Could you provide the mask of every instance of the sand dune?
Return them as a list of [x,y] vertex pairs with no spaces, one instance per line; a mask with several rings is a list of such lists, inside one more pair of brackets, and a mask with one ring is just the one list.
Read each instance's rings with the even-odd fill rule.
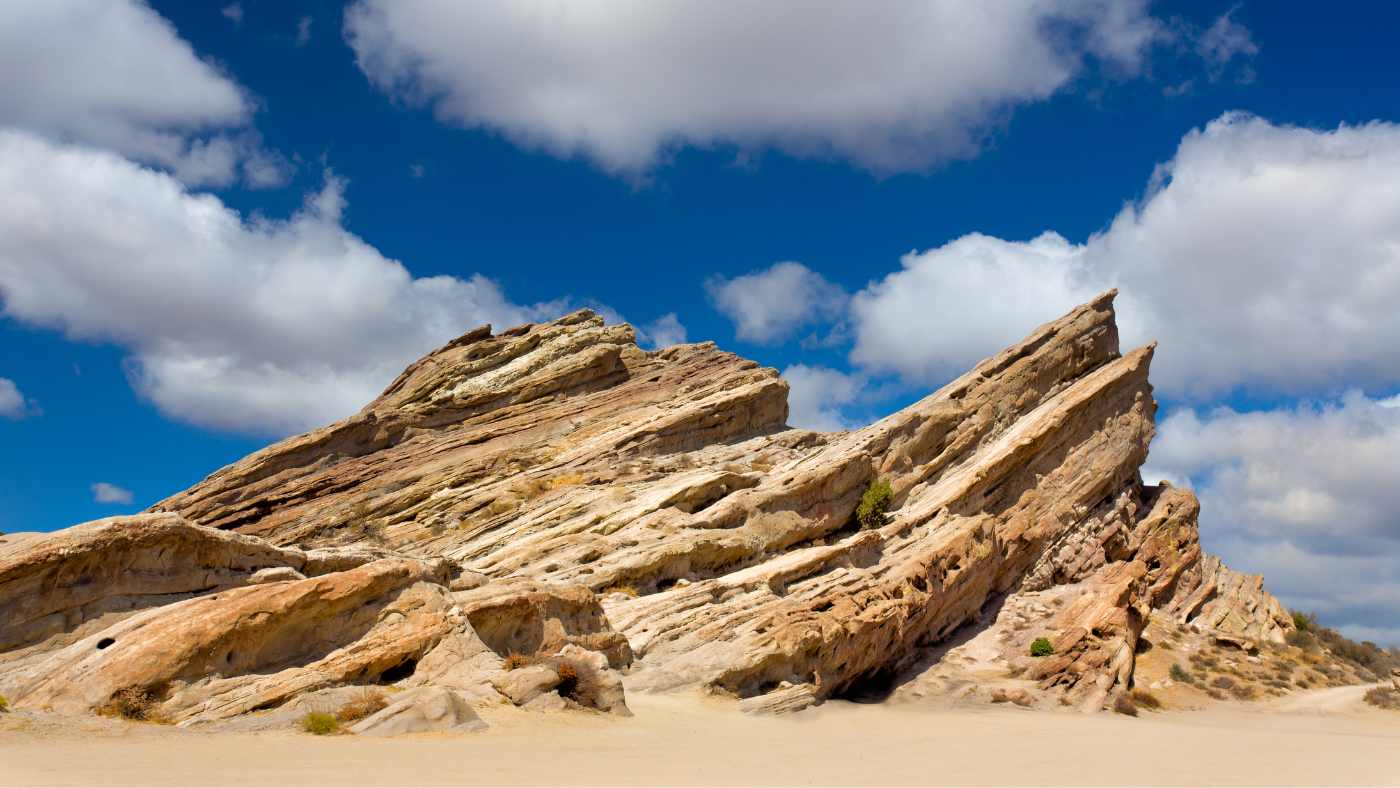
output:
[[1284,703],[1226,706],[1204,711],[1145,714],[1135,719],[1109,714],[1047,713],[998,708],[940,708],[916,704],[861,705],[836,701],[790,718],[746,718],[724,704],[687,697],[634,696],[635,718],[624,719],[582,714],[532,715],[506,709],[485,715],[493,727],[484,733],[373,739],[346,736],[321,738],[290,732],[238,735],[102,722],[75,729],[16,714],[7,715],[0,736],[0,784],[11,785],[648,785],[1049,785],[1393,785],[1400,784],[1400,717],[1361,706],[1362,687],[1295,694]]

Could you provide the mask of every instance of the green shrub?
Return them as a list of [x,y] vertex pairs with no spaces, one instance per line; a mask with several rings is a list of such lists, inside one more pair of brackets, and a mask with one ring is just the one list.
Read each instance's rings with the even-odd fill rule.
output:
[[1190,673],[1180,666],[1180,664],[1174,663],[1170,670],[1170,675],[1173,680],[1185,683],[1190,683],[1193,678]]
[[1308,632],[1316,625],[1316,619],[1314,615],[1300,611],[1291,611],[1292,620],[1295,627],[1299,632]]
[[862,530],[883,526],[888,520],[887,515],[893,494],[891,486],[887,480],[877,479],[872,481],[863,495],[860,503],[856,511],[856,516]]
[[305,732],[315,735],[327,735],[336,733],[340,731],[340,722],[333,714],[322,712],[310,712],[301,719],[301,727]]
[[1054,652],[1051,642],[1045,637],[1035,638],[1031,645],[1029,653],[1033,657],[1042,657],[1052,655]]

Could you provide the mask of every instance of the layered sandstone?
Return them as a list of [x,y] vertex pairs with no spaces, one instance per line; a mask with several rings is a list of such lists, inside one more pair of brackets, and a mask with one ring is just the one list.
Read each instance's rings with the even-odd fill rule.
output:
[[[14,623],[0,625],[0,647],[18,655],[0,664],[0,686],[13,701],[75,711],[95,708],[132,683],[159,688],[163,714],[191,722],[245,713],[339,685],[376,682],[448,687],[468,698],[544,707],[580,698],[599,708],[623,711],[622,692],[701,688],[743,698],[747,709],[787,710],[907,678],[928,666],[955,633],[986,624],[996,610],[1018,611],[1027,625],[997,647],[1022,652],[1035,636],[1052,639],[1055,651],[1026,674],[1027,685],[1088,709],[1104,708],[1131,684],[1140,636],[1150,619],[1251,640],[1281,640],[1292,622],[1257,579],[1232,572],[1199,548],[1196,499],[1188,491],[1141,483],[1156,410],[1148,377],[1152,346],[1120,352],[1110,292],[1028,336],[919,402],[859,431],[825,434],[787,427],[786,385],[775,372],[704,343],[643,352],[628,325],[608,326],[588,311],[498,334],[479,328],[413,364],[362,412],[334,425],[274,444],[155,506],[149,515],[85,525],[0,556],[0,580]],[[862,531],[852,517],[863,491],[878,478],[891,483],[892,508],[886,524]],[[571,684],[561,659],[588,669],[587,690]],[[187,645],[155,656],[140,645],[158,638]],[[135,572],[98,566],[90,556],[110,554]],[[511,653],[534,660],[527,668],[504,670]],[[123,648],[96,649],[104,637]]]

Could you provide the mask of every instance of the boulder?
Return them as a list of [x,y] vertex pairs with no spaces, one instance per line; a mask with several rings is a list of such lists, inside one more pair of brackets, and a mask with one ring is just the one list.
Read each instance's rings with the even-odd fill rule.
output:
[[350,730],[353,734],[369,736],[389,736],[426,732],[473,732],[486,729],[488,725],[479,718],[465,698],[451,689],[440,687],[426,687],[399,693],[387,707],[353,725]]
[[791,685],[789,684],[764,694],[744,699],[739,702],[739,710],[747,714],[764,715],[776,715],[794,713],[810,707],[821,702],[813,686],[806,684]]

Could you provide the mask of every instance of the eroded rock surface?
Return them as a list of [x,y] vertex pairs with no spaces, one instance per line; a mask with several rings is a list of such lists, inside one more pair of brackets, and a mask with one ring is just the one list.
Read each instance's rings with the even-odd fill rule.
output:
[[[450,690],[470,702],[625,710],[623,691],[701,688],[742,698],[747,711],[791,711],[836,695],[866,693],[936,670],[956,633],[993,625],[1003,610],[1024,624],[979,642],[969,664],[1005,663],[1043,636],[1054,648],[997,697],[1024,706],[1052,698],[1088,709],[1104,708],[1131,685],[1140,636],[1153,618],[1258,641],[1281,641],[1292,621],[1256,578],[1235,573],[1200,551],[1193,494],[1140,481],[1157,410],[1148,378],[1153,346],[1120,352],[1110,292],[1028,336],[919,402],[859,431],[825,434],[785,427],[787,386],[775,372],[704,343],[642,352],[629,325],[609,326],[588,311],[498,334],[478,328],[412,365],[363,411],[341,422],[270,446],[153,507],[151,514],[89,524],[0,553],[0,588],[13,619],[0,624],[1,688],[18,704],[86,712],[133,685],[149,689],[165,718],[193,722],[244,714],[334,686],[385,683]],[[863,492],[879,478],[894,491],[887,523],[862,531],[852,516]]]

